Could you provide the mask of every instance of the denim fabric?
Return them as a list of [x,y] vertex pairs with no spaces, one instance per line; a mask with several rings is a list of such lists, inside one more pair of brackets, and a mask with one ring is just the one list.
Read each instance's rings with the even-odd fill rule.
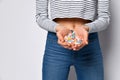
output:
[[57,43],[58,37],[57,39],[56,33],[50,32],[48,30],[46,42],[45,49],[43,57],[42,74],[42,80],[68,80],[69,70],[70,72],[70,67],[72,64],[75,68],[75,71],[77,76],[77,80],[104,80],[104,76],[103,63],[103,58],[99,42],[98,33],[99,32],[91,33],[90,33],[88,38],[89,42],[89,44],[85,46],[81,49],[78,51],[70,50],[66,48],[63,47]]

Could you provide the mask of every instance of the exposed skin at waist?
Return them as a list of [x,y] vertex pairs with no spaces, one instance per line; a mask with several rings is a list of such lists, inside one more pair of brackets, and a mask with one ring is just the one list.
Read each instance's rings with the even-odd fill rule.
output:
[[61,25],[62,25],[68,28],[68,29],[72,29],[73,30],[76,26],[80,27],[78,26],[85,24],[86,23],[93,22],[91,20],[87,20],[80,18],[56,18],[52,20],[60,24]]

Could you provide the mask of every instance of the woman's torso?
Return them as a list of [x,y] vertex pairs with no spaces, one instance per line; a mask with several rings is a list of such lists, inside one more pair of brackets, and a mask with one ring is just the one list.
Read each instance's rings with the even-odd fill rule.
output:
[[[63,19],[66,23],[66,24],[72,21],[73,22],[77,24],[80,20],[80,23],[84,22],[84,20],[90,20],[94,21],[96,19],[97,15],[97,0],[49,0],[50,2],[50,6],[49,10],[50,8],[50,12],[51,20],[52,20],[56,18],[58,18],[56,19],[61,18],[58,20],[61,20],[58,22],[62,23],[63,21]],[[68,18],[72,18],[72,19],[68,19]],[[76,22],[73,20],[77,20]],[[76,19],[73,19],[74,17]]]
[[68,28],[73,30],[75,26],[76,28],[76,26],[80,27],[80,25],[84,25],[83,24],[91,22],[91,20],[87,20],[80,18],[56,18],[52,20]]

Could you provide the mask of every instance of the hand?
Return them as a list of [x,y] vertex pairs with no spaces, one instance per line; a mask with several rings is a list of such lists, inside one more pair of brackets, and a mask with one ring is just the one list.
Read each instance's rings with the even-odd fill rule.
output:
[[67,28],[61,25],[57,25],[56,29],[55,27],[56,31],[56,34],[58,38],[58,44],[59,44],[65,48],[72,49],[71,45],[69,43],[65,42],[64,38],[69,32],[70,34],[70,30]]
[[83,25],[79,26],[76,26],[74,29],[74,30],[76,34],[76,36],[78,36],[81,40],[82,38],[82,43],[80,44],[76,44],[72,45],[73,50],[78,50],[82,48],[86,45],[88,44],[88,34],[89,28],[87,26]]

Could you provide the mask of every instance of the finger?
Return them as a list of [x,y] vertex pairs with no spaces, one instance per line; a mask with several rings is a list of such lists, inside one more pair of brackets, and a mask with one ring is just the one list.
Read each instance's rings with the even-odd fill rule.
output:
[[82,48],[83,46],[83,44],[81,44],[81,46],[75,48],[74,50],[78,50]]
[[73,48],[70,47],[66,47],[71,50]]
[[72,49],[71,45],[69,43],[69,46],[66,42],[62,42],[59,40],[58,39],[58,43],[65,48]]
[[85,37],[82,41],[82,45],[81,43],[80,47],[81,48],[86,45],[86,42]]
[[84,38],[81,43],[82,44],[77,44],[77,48],[76,46],[74,50],[77,50],[81,48],[85,45],[85,43]]
[[82,37],[82,44],[80,46],[81,48],[86,45],[88,44],[88,35],[86,34],[85,33]]
[[73,43],[72,42],[71,47],[74,49],[75,48],[75,44]]
[[63,46],[66,46],[71,47],[70,43],[69,43],[65,41],[65,42],[62,43],[66,45]]
[[81,40],[81,43],[79,44],[75,44],[75,48],[78,48],[84,44],[84,39],[83,38],[79,39]]
[[81,45],[77,46],[74,50],[78,50],[84,47],[84,44],[82,42]]
[[71,44],[66,42],[67,45],[64,46],[67,47],[65,48],[72,49]]
[[58,39],[63,42],[64,40],[63,36],[59,33],[57,33]]
[[67,43],[65,41],[63,42],[59,39],[58,38],[58,43],[63,46],[67,46]]
[[71,50],[73,48],[67,44],[67,45],[60,44],[62,45],[60,46],[64,46],[62,47],[67,48]]
[[87,46],[88,42],[88,34],[87,32],[84,36],[85,43]]
[[[76,48],[80,46],[82,42],[79,44],[74,44],[73,46]],[[78,38],[81,38],[79,39],[83,41],[83,39],[81,36]]]
[[76,36],[81,39],[82,37],[83,36],[79,33],[80,34],[76,33]]
[[[78,48],[79,47],[78,44],[74,44],[73,48]],[[80,45],[80,44],[79,43],[79,45]]]
[[74,51],[75,50],[79,48],[78,46],[74,46],[72,47]]
[[72,46],[73,50],[75,50],[81,46],[82,45],[82,41],[80,44],[74,44],[76,43],[72,44]]

